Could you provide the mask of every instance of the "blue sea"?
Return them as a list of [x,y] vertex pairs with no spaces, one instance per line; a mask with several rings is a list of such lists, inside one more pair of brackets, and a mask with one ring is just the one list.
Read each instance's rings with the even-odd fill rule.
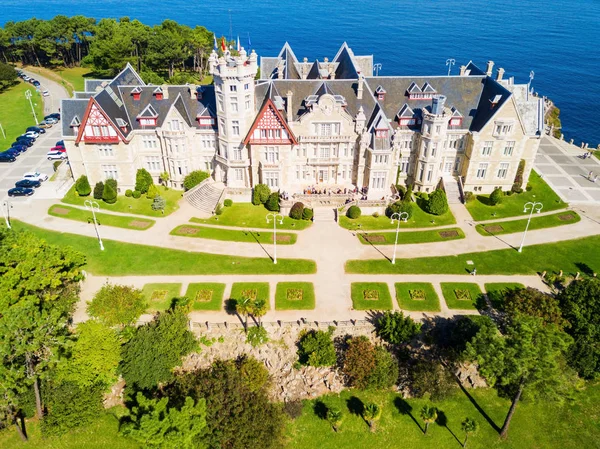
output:
[[452,73],[458,73],[458,66],[472,60],[484,69],[487,60],[493,60],[518,82],[528,82],[530,71],[534,72],[533,89],[552,99],[561,110],[561,117],[566,138],[596,146],[600,141],[600,0],[386,0],[219,0],[160,0],[156,1],[128,0],[1,0],[0,22],[23,20],[32,17],[47,19],[57,14],[72,15],[80,14],[97,18],[130,16],[148,24],[156,24],[167,18],[192,26],[201,25],[221,35],[239,37],[242,45],[247,47],[249,35],[252,46],[260,56],[275,56],[287,40],[298,58],[332,58],[343,41],[347,41],[356,54],[373,54],[376,63],[381,63],[380,75],[429,75],[447,73],[446,59],[452,58],[457,61]]

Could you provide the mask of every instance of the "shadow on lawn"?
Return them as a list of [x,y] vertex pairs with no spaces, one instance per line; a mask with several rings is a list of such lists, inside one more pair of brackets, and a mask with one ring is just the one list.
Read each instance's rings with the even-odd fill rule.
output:
[[457,383],[462,391],[467,397],[481,415],[495,431],[499,433],[500,429],[485,411],[481,407],[465,388],[462,384],[458,378],[456,378]]
[[[258,239],[257,236],[254,231],[249,231],[249,230],[245,232],[249,232],[252,237],[254,238],[261,248],[267,255],[271,260],[271,261],[275,260],[273,258],[262,244]],[[260,235],[259,233],[258,235]]]
[[462,443],[452,430],[448,427],[448,419],[444,411],[438,410],[437,413],[438,415],[436,420],[435,423],[441,427],[443,427],[447,429],[449,433],[453,436],[458,443],[462,446]]
[[[391,258],[390,258],[386,255],[370,241],[364,237],[368,234],[364,232],[360,233],[360,234],[365,242],[366,242],[373,248],[377,251],[386,259],[391,262]],[[356,231],[357,236],[359,235],[359,231]]]
[[417,426],[421,432],[424,432],[424,428],[422,428],[420,424],[417,420],[412,413],[413,409],[411,405],[406,401],[400,397],[396,397],[394,400],[394,404],[400,414],[409,416]]

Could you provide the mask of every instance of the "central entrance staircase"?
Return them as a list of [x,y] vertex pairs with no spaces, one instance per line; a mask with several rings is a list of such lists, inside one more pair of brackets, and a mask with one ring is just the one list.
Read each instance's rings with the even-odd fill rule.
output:
[[210,177],[197,186],[184,193],[184,197],[189,204],[201,211],[208,214],[213,214],[224,193],[225,189],[224,184],[215,182]]
[[446,176],[443,178],[445,193],[446,191],[447,199],[449,204],[458,204],[462,202],[461,190],[459,186],[459,181],[454,177]]

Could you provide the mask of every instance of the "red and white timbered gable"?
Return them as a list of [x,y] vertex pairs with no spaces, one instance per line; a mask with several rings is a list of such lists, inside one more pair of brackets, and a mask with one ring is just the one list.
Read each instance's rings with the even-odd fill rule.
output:
[[90,98],[90,103],[87,110],[81,125],[79,131],[76,141],[77,144],[82,140],[86,143],[118,143],[122,138],[121,134],[94,100]]
[[267,144],[290,145],[297,144],[297,140],[288,126],[284,119],[271,100],[269,98],[259,113],[243,144]]

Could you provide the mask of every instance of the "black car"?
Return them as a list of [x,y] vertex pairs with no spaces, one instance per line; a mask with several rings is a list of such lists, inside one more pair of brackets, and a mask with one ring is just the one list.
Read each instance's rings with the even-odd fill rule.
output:
[[31,126],[26,129],[26,132],[33,131],[39,133],[37,134],[42,134],[46,132],[47,131],[43,128],[42,128],[35,126]]
[[15,187],[26,188],[37,188],[41,186],[41,185],[40,181],[36,181],[27,179],[23,179],[15,183]]
[[8,196],[29,196],[33,195],[34,191],[33,189],[20,187],[14,187],[16,188],[9,189],[8,192]]
[[3,153],[10,154],[16,158],[21,152],[18,150],[14,148],[10,148],[10,149],[4,151]]
[[16,160],[17,159],[13,156],[9,154],[5,153],[0,153],[0,163],[9,162],[15,162]]
[[40,82],[38,81],[34,81],[32,84],[36,87],[39,87],[40,86]]
[[61,141],[57,141],[55,144],[55,146],[65,147],[64,142],[64,140],[59,140]]
[[14,144],[10,147],[18,150],[21,152],[25,152],[28,148],[29,147],[25,144],[21,143],[16,142],[18,143],[12,143]]
[[53,118],[59,121],[61,116],[60,113],[53,113],[44,117],[44,119],[51,118]]
[[22,143],[28,146],[29,147],[31,147],[35,141],[35,140],[29,137],[24,136],[20,136],[16,138],[16,143]]

